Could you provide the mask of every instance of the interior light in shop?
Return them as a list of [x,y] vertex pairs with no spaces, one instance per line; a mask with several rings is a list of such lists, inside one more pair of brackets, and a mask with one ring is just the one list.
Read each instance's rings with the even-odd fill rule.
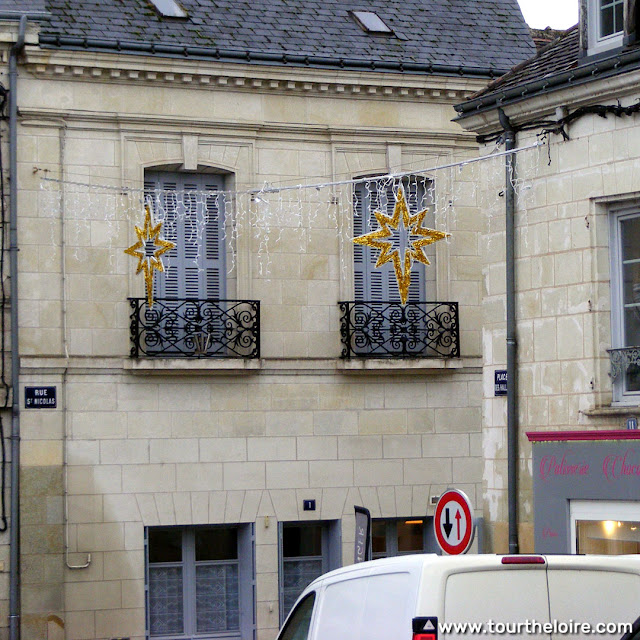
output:
[[606,535],[612,535],[614,531],[616,526],[616,522],[612,521],[603,521],[603,527]]
[[406,522],[405,520],[405,525],[414,525],[423,524],[423,521],[421,520],[407,520]]

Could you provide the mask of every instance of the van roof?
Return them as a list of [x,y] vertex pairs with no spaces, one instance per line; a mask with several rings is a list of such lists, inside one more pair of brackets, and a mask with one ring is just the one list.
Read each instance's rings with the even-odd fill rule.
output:
[[[356,573],[372,574],[392,570],[406,570],[412,572],[427,569],[431,572],[443,575],[452,572],[470,570],[487,570],[510,566],[515,568],[534,567],[534,561],[526,562],[526,558],[544,558],[544,565],[537,566],[553,569],[613,570],[640,574],[640,555],[611,556],[591,555],[547,555],[533,554],[509,555],[475,554],[452,556],[441,556],[434,554],[417,554],[380,559],[347,566],[327,573],[314,580],[305,590],[306,592],[320,586],[323,582]],[[512,564],[503,559],[519,559],[521,564]]]

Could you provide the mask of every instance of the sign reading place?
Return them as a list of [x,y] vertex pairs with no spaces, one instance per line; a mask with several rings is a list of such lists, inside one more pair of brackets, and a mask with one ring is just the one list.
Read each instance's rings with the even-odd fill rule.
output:
[[51,386],[49,387],[25,387],[25,408],[29,409],[40,408],[56,408],[57,404],[56,386]]
[[507,370],[494,370],[494,396],[507,396]]

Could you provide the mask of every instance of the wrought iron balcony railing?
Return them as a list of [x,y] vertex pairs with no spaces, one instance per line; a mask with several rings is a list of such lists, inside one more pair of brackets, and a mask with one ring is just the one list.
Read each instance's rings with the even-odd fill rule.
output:
[[130,356],[136,358],[142,356],[154,357],[231,358],[258,358],[260,354],[259,331],[259,301],[218,300],[206,299],[155,299],[151,309],[145,298],[129,298],[131,308],[130,323],[130,332],[132,344]]
[[458,304],[454,302],[410,302],[403,306],[399,303],[387,302],[340,302],[341,316],[341,338],[343,345],[342,357],[400,357],[445,358],[459,357],[459,337]]

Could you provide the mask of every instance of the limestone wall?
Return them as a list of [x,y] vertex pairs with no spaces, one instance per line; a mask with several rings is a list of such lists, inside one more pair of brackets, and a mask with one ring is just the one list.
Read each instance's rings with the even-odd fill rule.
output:
[[[481,216],[469,176],[460,171],[454,190],[451,174],[434,178],[439,198],[461,205],[447,227],[453,238],[438,248],[429,286],[434,299],[460,302],[461,359],[447,361],[344,362],[341,353],[338,300],[353,299],[350,232],[336,230],[335,216],[324,209],[273,229],[277,242],[269,241],[270,270],[261,272],[260,243],[251,237],[252,218],[238,216],[231,287],[238,298],[261,301],[261,359],[251,362],[130,360],[128,297],[145,295],[134,261],[122,251],[133,243],[133,218],[87,184],[141,188],[145,167],[214,168],[228,172],[233,190],[269,183],[325,181],[436,165],[445,160],[475,154],[475,141],[450,122],[453,102],[480,86],[465,80],[337,73],[328,78],[319,72],[212,65],[30,50],[22,77],[19,142],[20,220],[20,292],[22,384],[57,386],[59,408],[23,411],[23,637],[54,637],[63,624],[68,640],[145,636],[144,527],[248,522],[255,525],[257,638],[274,638],[278,625],[278,522],[309,519],[341,520],[343,562],[353,557],[354,503],[369,507],[376,518],[431,515],[431,498],[450,485],[462,488],[477,506],[482,500],[481,423]],[[316,512],[302,512],[302,499],[316,499]],[[64,190],[44,178],[66,181]],[[84,206],[78,194],[83,188],[88,196]]]
[[[519,370],[520,490],[521,550],[532,550],[533,511],[531,450],[526,431],[603,428],[621,429],[631,408],[613,405],[609,358],[606,349],[611,348],[610,210],[617,205],[637,203],[638,141],[640,126],[637,115],[623,117],[587,115],[566,127],[571,140],[551,135],[550,146],[518,158],[516,267]],[[496,524],[494,548],[507,550],[506,445],[506,399],[493,397],[494,369],[506,369],[504,250],[504,203],[489,209],[484,240],[484,300],[483,343],[485,360],[483,450],[484,463],[485,517]],[[485,185],[490,193],[504,188],[504,175],[485,176]],[[535,133],[519,133],[518,147],[536,143]],[[634,104],[639,97],[626,89],[621,104]],[[590,97],[590,103],[616,104],[605,92],[603,98]],[[570,93],[553,99],[572,104]]]

